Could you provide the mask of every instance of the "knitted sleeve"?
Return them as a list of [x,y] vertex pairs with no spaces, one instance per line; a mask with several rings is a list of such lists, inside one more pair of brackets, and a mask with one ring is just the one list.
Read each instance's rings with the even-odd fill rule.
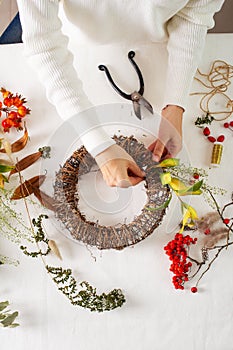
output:
[[[45,87],[48,100],[55,106],[60,116],[63,120],[71,120],[72,125],[76,130],[88,151],[95,157],[99,153],[110,146],[115,143],[99,124],[97,116],[90,108],[89,113],[80,114],[79,112],[92,106],[83,90],[82,84],[73,65],[73,56],[67,47],[68,43],[68,38],[62,33],[61,28],[62,24],[58,16],[59,6],[59,1],[37,0],[17,0],[23,32],[23,39],[25,54],[28,58],[29,62],[38,73],[39,79]],[[89,115],[89,120],[82,117]]]
[[214,22],[213,17],[215,13],[220,10],[224,0],[190,0],[185,7],[181,10],[168,22],[167,29],[169,37],[167,46],[168,52],[168,65],[165,91],[164,98],[164,105],[172,104],[180,106],[185,109],[187,106],[187,101],[193,78],[201,58],[204,47],[207,30],[214,26]]

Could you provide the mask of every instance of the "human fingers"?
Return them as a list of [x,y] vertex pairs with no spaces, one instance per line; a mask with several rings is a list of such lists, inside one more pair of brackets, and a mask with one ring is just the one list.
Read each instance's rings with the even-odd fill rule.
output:
[[157,139],[155,143],[154,149],[152,151],[152,159],[157,162],[161,162],[160,161],[164,153],[166,153],[166,149],[164,144],[161,140]]

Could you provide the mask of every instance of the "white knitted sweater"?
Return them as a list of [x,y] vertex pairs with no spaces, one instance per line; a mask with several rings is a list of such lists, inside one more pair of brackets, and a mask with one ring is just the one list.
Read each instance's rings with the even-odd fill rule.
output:
[[124,42],[138,42],[143,43],[166,42],[169,56],[168,62],[166,88],[164,94],[164,105],[171,104],[185,107],[187,96],[203,50],[207,29],[214,26],[213,14],[220,10],[224,0],[112,0],[63,0],[59,4],[59,0],[17,0],[23,31],[23,39],[26,54],[39,75],[40,79],[45,86],[48,99],[55,105],[60,116],[65,120],[77,115],[77,131],[81,134],[83,142],[89,152],[94,156],[108,147],[115,142],[106,133],[101,126],[93,129],[92,124],[95,117],[90,118],[90,122],[78,117],[79,112],[91,105],[83,90],[82,83],[73,66],[73,57],[67,48],[68,40],[61,30],[61,21],[58,15],[59,6],[63,5],[66,16],[75,26],[79,33],[79,40],[83,42],[104,44]]

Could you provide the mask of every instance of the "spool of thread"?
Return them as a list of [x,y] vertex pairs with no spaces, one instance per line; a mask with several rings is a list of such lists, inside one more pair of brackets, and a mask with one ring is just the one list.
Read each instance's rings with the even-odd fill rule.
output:
[[213,147],[211,161],[211,165],[214,167],[218,167],[220,164],[223,150],[223,146],[222,143],[218,142],[215,142]]

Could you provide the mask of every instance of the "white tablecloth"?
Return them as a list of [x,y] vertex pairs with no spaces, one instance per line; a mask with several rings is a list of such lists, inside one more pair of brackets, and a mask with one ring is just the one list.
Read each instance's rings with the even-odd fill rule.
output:
[[[63,257],[62,265],[73,269],[74,274],[78,281],[86,280],[96,287],[99,293],[118,287],[122,288],[127,300],[123,307],[110,312],[99,314],[74,306],[61,294],[45,271],[40,259],[35,260],[22,255],[18,247],[1,238],[1,253],[19,259],[21,265],[14,267],[5,265],[0,267],[0,300],[8,299],[12,302],[11,308],[20,312],[19,320],[20,327],[13,329],[0,329],[0,349],[5,350],[9,349],[20,350],[60,350],[65,348],[71,350],[117,350],[121,349],[138,350],[181,350],[185,349],[196,350],[232,350],[233,312],[233,299],[232,248],[224,251],[200,284],[199,293],[193,295],[189,289],[177,292],[172,285],[168,259],[163,250],[164,245],[172,238],[171,229],[178,221],[179,209],[171,206],[161,226],[147,239],[131,248],[127,248],[121,251],[105,251],[101,253],[96,249],[91,248],[92,254],[96,257],[96,261],[91,257],[91,253],[82,245],[73,242],[61,234],[54,222],[46,225],[49,237],[55,239]],[[22,53],[22,45],[0,46],[0,84],[14,92],[18,91],[28,98],[32,113],[28,120],[31,141],[25,150],[25,155],[35,151],[38,147],[49,143],[54,132],[62,123],[55,110],[46,100],[44,91],[37,79],[36,75],[26,63]],[[211,151],[211,147],[193,123],[197,116],[201,115],[198,105],[199,97],[190,97],[189,109],[185,112],[184,131],[184,151],[180,156],[192,161],[192,165],[208,169]],[[232,64],[233,50],[233,34],[210,34],[208,38],[200,67],[206,73],[214,59],[221,59]],[[227,136],[222,163],[219,168],[210,170],[209,183],[226,188],[229,192],[225,198],[218,200],[223,203],[228,202],[232,189],[232,154],[233,138],[219,124],[213,127],[216,134],[223,130]],[[94,103],[103,104],[123,101],[106,84],[106,91],[98,96]],[[194,199],[193,204],[201,215],[210,210],[207,204],[201,199]],[[53,257],[49,257],[47,262],[59,266],[61,263]],[[37,164],[27,172],[35,176],[36,169],[41,170]],[[157,80],[162,82],[164,68],[160,74],[158,69]],[[136,82],[129,78],[128,85],[132,86]],[[193,91],[201,87],[194,83]],[[148,88],[148,93],[152,99],[152,90]],[[229,87],[229,95],[232,96],[233,90]],[[91,91],[92,87],[87,84],[86,89]],[[124,64],[129,64],[126,57]],[[38,206],[37,213],[42,211]],[[52,156],[57,156],[52,150]],[[129,73],[126,67],[124,72]],[[148,75],[145,80],[150,80]]]

